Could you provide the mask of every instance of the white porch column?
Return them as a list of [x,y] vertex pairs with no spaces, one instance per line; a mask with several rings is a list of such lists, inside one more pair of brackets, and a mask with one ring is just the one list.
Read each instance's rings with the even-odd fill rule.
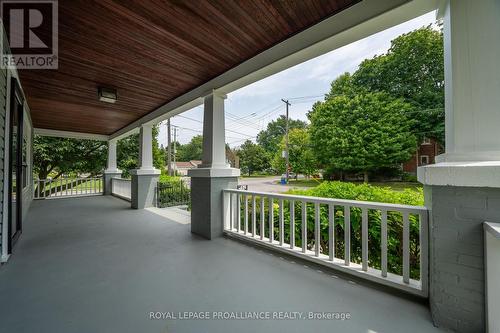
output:
[[196,234],[209,239],[216,237],[221,236],[223,232],[223,200],[222,189],[236,188],[241,170],[232,168],[226,163],[225,140],[224,100],[226,96],[213,92],[204,98],[203,146],[202,163],[195,169],[189,170],[188,174],[191,178],[191,199],[192,203],[191,220],[191,231]]
[[203,168],[211,168],[215,169],[222,168],[227,168],[230,166],[226,163],[225,144],[225,116],[224,101],[227,96],[214,93],[205,97],[204,104],[203,140],[203,145],[202,164],[198,167]]
[[152,129],[153,125],[149,124],[143,124],[140,129],[139,142],[139,154],[138,159],[140,168],[130,171],[132,176],[131,189],[131,204],[132,208],[139,209],[154,206],[156,201],[156,187],[160,174],[160,170],[154,168],[153,163],[153,145]]
[[111,140],[109,141],[108,142],[108,150],[107,167],[106,172],[121,172],[117,167],[117,141],[115,140]]
[[107,167],[103,175],[103,192],[106,196],[112,193],[112,183],[111,179],[115,177],[121,177],[122,171],[117,168],[117,140],[109,140],[108,143],[108,150]]
[[461,332],[476,332],[485,331],[485,286],[483,221],[500,221],[500,136],[500,67],[497,62],[500,57],[500,2],[496,0],[466,1],[461,0],[449,0],[443,9],[444,19],[446,141],[446,153],[437,158],[437,164],[418,168],[418,180],[424,184],[426,206],[430,209],[429,249],[430,253],[429,296],[433,320],[437,326]]
[[152,141],[152,125],[145,125],[147,124],[141,126],[140,130],[139,141],[139,170],[154,170],[153,164]]

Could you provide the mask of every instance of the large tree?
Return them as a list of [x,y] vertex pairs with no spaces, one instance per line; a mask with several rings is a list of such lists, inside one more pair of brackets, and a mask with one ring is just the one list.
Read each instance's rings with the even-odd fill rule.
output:
[[190,142],[184,145],[177,145],[176,148],[177,152],[176,153],[176,160],[179,161],[202,160],[202,149],[203,139],[202,135],[197,135],[192,138]]
[[82,140],[66,138],[47,137],[35,135],[33,143],[33,162],[34,171],[37,175],[38,179],[47,179],[47,177],[57,178],[64,174],[73,173],[89,173],[93,175],[100,173],[105,168],[107,153],[107,147],[106,142],[91,140]]
[[420,139],[424,136],[434,138],[444,144],[444,60],[443,37],[442,31],[429,26],[402,35],[391,41],[391,46],[387,53],[363,61],[356,72],[352,76],[352,86],[349,77],[344,77],[333,82],[331,94],[342,93],[352,88],[371,91],[379,91],[384,92],[396,98],[402,98],[414,107],[409,112],[408,117],[416,120],[413,125],[412,130]]
[[334,96],[321,103],[316,103],[308,116],[311,122],[310,129],[311,140],[314,151],[320,163],[328,170],[338,170],[363,173],[365,181],[368,181],[368,173],[384,167],[391,167],[410,158],[416,148],[416,136],[411,132],[412,120],[407,117],[408,111],[412,110],[412,106],[401,99],[396,99],[385,93],[377,92],[375,93],[360,93],[352,96],[344,95]]
[[246,172],[250,176],[253,172],[265,170],[268,166],[268,156],[265,151],[261,146],[256,144],[249,140],[246,140],[241,146],[237,153],[240,159],[240,168]]
[[[266,129],[258,133],[257,138],[257,143],[264,148],[265,151],[272,156],[279,150],[279,146],[284,134],[286,130],[286,117],[282,115],[275,120],[268,123]],[[289,119],[289,130],[297,128],[302,129],[306,128],[307,124],[300,120]]]
[[[289,160],[291,171],[297,174],[303,174],[308,176],[314,173],[317,169],[317,162],[311,146],[310,136],[307,129],[296,129],[298,128],[290,130],[289,135]],[[286,145],[284,136],[280,144],[280,150],[275,155],[272,161],[272,168],[282,173],[286,172],[286,161],[281,153],[285,148]]]

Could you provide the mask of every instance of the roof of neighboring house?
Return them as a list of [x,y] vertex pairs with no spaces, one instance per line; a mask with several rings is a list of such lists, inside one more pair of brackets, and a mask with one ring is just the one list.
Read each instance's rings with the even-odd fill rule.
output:
[[189,162],[175,162],[175,167],[179,169],[185,168],[189,169],[195,167]]
[[180,169],[189,169],[196,168],[200,163],[201,165],[202,161],[196,160],[192,160],[190,161],[181,161],[175,162],[175,168]]

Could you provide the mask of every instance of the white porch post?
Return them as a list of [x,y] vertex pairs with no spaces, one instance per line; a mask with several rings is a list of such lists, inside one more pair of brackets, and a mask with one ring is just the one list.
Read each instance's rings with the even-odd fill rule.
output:
[[152,141],[152,125],[145,125],[147,124],[141,126],[140,130],[139,141],[139,170],[154,170],[153,164]]
[[103,192],[106,196],[112,193],[112,188],[111,179],[115,177],[120,177],[122,172],[122,171],[117,168],[117,149],[116,151],[117,144],[117,140],[108,140],[108,150],[107,167],[103,175]]
[[197,169],[188,170],[188,174],[191,178],[191,199],[192,203],[191,222],[191,231],[208,239],[221,236],[223,232],[223,199],[222,190],[229,188],[236,188],[241,170],[232,168],[226,163],[225,140],[224,100],[226,96],[213,92],[204,98],[203,148],[202,162]]
[[482,227],[483,221],[500,221],[500,208],[498,204],[500,196],[500,142],[499,138],[500,112],[500,67],[497,62],[500,57],[500,3],[496,0],[469,1],[449,0],[442,11],[444,17],[445,83],[446,137],[446,153],[437,158],[437,164],[418,168],[418,180],[424,184],[426,205],[430,211],[430,263],[429,294],[432,316],[437,326],[463,332],[478,332],[485,331],[484,247]]
[[205,97],[204,104],[203,142],[202,164],[198,167],[202,168],[223,169],[229,168],[229,166],[226,162],[225,145],[225,116],[224,101],[227,96],[214,93]]
[[140,168],[130,171],[132,176],[131,191],[131,204],[132,208],[139,209],[154,206],[156,199],[156,185],[159,178],[160,170],[154,168],[153,163],[153,150],[152,124],[143,124],[140,129],[139,142],[139,154],[138,159]]

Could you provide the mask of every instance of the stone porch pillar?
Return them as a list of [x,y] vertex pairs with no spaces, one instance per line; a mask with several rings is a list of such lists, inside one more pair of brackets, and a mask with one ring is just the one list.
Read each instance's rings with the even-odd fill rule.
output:
[[117,144],[117,140],[109,140],[108,143],[108,150],[107,167],[104,171],[103,176],[103,191],[104,195],[110,195],[112,190],[111,187],[111,179],[115,177],[121,177],[122,171],[117,168],[117,149],[116,151]]
[[461,332],[485,332],[485,285],[483,221],[500,222],[500,141],[499,137],[500,115],[500,67],[497,62],[500,57],[500,18],[500,3],[496,0],[469,1],[449,0],[442,11],[444,18],[445,74],[446,141],[446,153],[437,157],[437,164],[418,168],[418,178],[424,185],[426,205],[430,210],[430,261],[429,294],[432,317],[437,326]]
[[223,235],[223,197],[222,190],[229,188],[236,188],[241,170],[229,167],[226,161],[225,150],[225,135],[224,102],[225,96],[212,91],[212,93],[204,98],[203,146],[202,163],[195,169],[189,170],[188,174],[191,178],[191,201],[192,205],[191,218],[191,232],[209,239]]
[[153,164],[152,139],[152,125],[145,124],[140,127],[139,144],[139,168],[130,171],[132,177],[131,188],[131,208],[140,209],[153,206],[155,205],[156,195],[156,187],[160,174],[160,170],[154,168]]

